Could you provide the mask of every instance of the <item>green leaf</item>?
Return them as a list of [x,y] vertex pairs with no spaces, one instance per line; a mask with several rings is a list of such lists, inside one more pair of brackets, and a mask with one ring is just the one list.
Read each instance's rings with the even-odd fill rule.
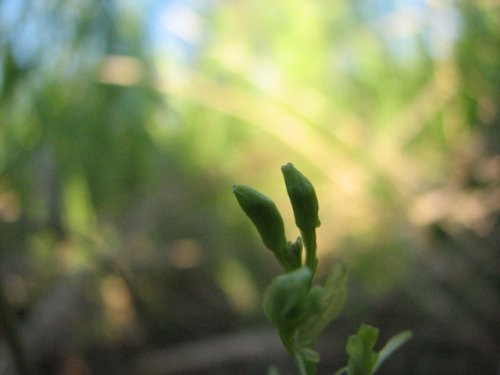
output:
[[[346,347],[349,357],[347,369],[349,375],[372,375],[388,357],[411,337],[411,332],[405,331],[391,338],[379,353],[374,352],[373,349],[378,337],[378,329],[369,325],[363,324],[359,329],[356,335],[350,336]],[[342,369],[338,372],[341,373]]]
[[362,324],[357,334],[361,339],[363,344],[363,347],[367,350],[372,350],[374,347],[376,343],[378,336],[379,332],[378,328],[366,324]]
[[296,270],[276,277],[266,291],[264,297],[264,304],[263,302],[264,311],[267,317],[279,331],[282,339],[289,350],[292,350],[291,346],[293,333],[302,321],[306,318],[307,308],[308,307],[307,300],[312,277],[312,271],[307,267],[302,267]]
[[348,338],[348,341],[346,346],[346,350],[349,356],[348,365],[349,375],[365,375],[365,369],[363,357],[363,345],[360,337],[353,335]]
[[378,354],[373,351],[373,349],[378,337],[378,329],[374,327],[364,324],[362,324],[356,335],[349,336],[346,348],[346,350],[349,356],[348,365],[349,375],[371,375],[376,362],[378,358]]
[[405,343],[412,337],[412,331],[404,331],[391,338],[382,349],[379,353],[379,356],[374,366],[373,371],[374,373],[378,369],[383,362],[395,351]]
[[339,316],[345,304],[347,293],[347,270],[344,264],[340,264],[335,267],[326,280],[324,287],[316,287],[312,288],[309,294],[310,313],[307,319],[300,328],[299,341],[306,345],[311,345],[328,326],[335,319]]
[[305,361],[314,363],[318,363],[320,360],[320,358],[319,353],[312,349],[307,347],[302,347],[300,350],[300,354]]

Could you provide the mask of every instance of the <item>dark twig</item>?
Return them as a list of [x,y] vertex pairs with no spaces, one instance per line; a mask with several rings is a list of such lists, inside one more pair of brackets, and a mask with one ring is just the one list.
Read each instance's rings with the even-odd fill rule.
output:
[[3,279],[2,275],[0,275],[0,323],[5,334],[5,337],[11,352],[17,371],[19,375],[29,375],[30,373],[28,364],[23,346],[21,342],[21,339],[17,323],[14,313],[5,295]]

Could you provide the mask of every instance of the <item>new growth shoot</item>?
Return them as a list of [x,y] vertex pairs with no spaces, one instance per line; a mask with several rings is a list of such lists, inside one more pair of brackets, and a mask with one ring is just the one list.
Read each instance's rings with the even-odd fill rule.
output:
[[[315,342],[324,331],[340,314],[346,301],[347,291],[347,270],[343,264],[336,264],[323,285],[313,285],[312,281],[318,265],[316,237],[316,228],[320,226],[318,200],[312,183],[289,162],[281,168],[287,191],[292,207],[296,224],[301,234],[295,241],[287,240],[282,217],[274,202],[269,198],[251,187],[240,185],[233,185],[233,191],[240,206],[255,226],[264,244],[274,255],[284,269],[284,273],[276,277],[265,292],[263,304],[265,315],[277,330],[283,344],[297,366],[300,375],[316,375],[319,355],[314,349]],[[378,354],[372,350],[378,336],[378,329],[363,324],[356,335],[350,336],[346,348],[349,358],[347,366],[337,371],[336,375],[371,375],[390,354],[410,338],[411,333],[407,331],[393,337]],[[278,369],[272,368],[269,374],[278,374]]]

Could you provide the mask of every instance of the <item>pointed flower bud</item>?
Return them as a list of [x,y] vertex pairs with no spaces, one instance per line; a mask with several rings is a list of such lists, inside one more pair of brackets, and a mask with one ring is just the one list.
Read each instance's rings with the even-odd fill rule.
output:
[[320,221],[318,215],[319,206],[316,194],[312,183],[299,171],[290,162],[281,168],[284,178],[287,190],[293,209],[296,225],[302,231],[307,231],[320,226]]
[[275,204],[271,199],[250,187],[242,185],[233,185],[233,191],[240,206],[253,223],[258,231],[265,246],[273,252],[281,263],[285,262],[284,254],[287,244],[283,220]]

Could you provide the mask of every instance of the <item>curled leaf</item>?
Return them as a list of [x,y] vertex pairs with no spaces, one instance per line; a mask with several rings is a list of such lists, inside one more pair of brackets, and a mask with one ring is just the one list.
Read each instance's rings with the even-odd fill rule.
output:
[[310,287],[312,276],[312,271],[307,267],[302,267],[296,270],[276,277],[266,291],[264,297],[264,311],[267,317],[278,330],[286,346],[290,351],[291,337],[299,325],[303,322],[307,315],[308,309],[308,294]]

